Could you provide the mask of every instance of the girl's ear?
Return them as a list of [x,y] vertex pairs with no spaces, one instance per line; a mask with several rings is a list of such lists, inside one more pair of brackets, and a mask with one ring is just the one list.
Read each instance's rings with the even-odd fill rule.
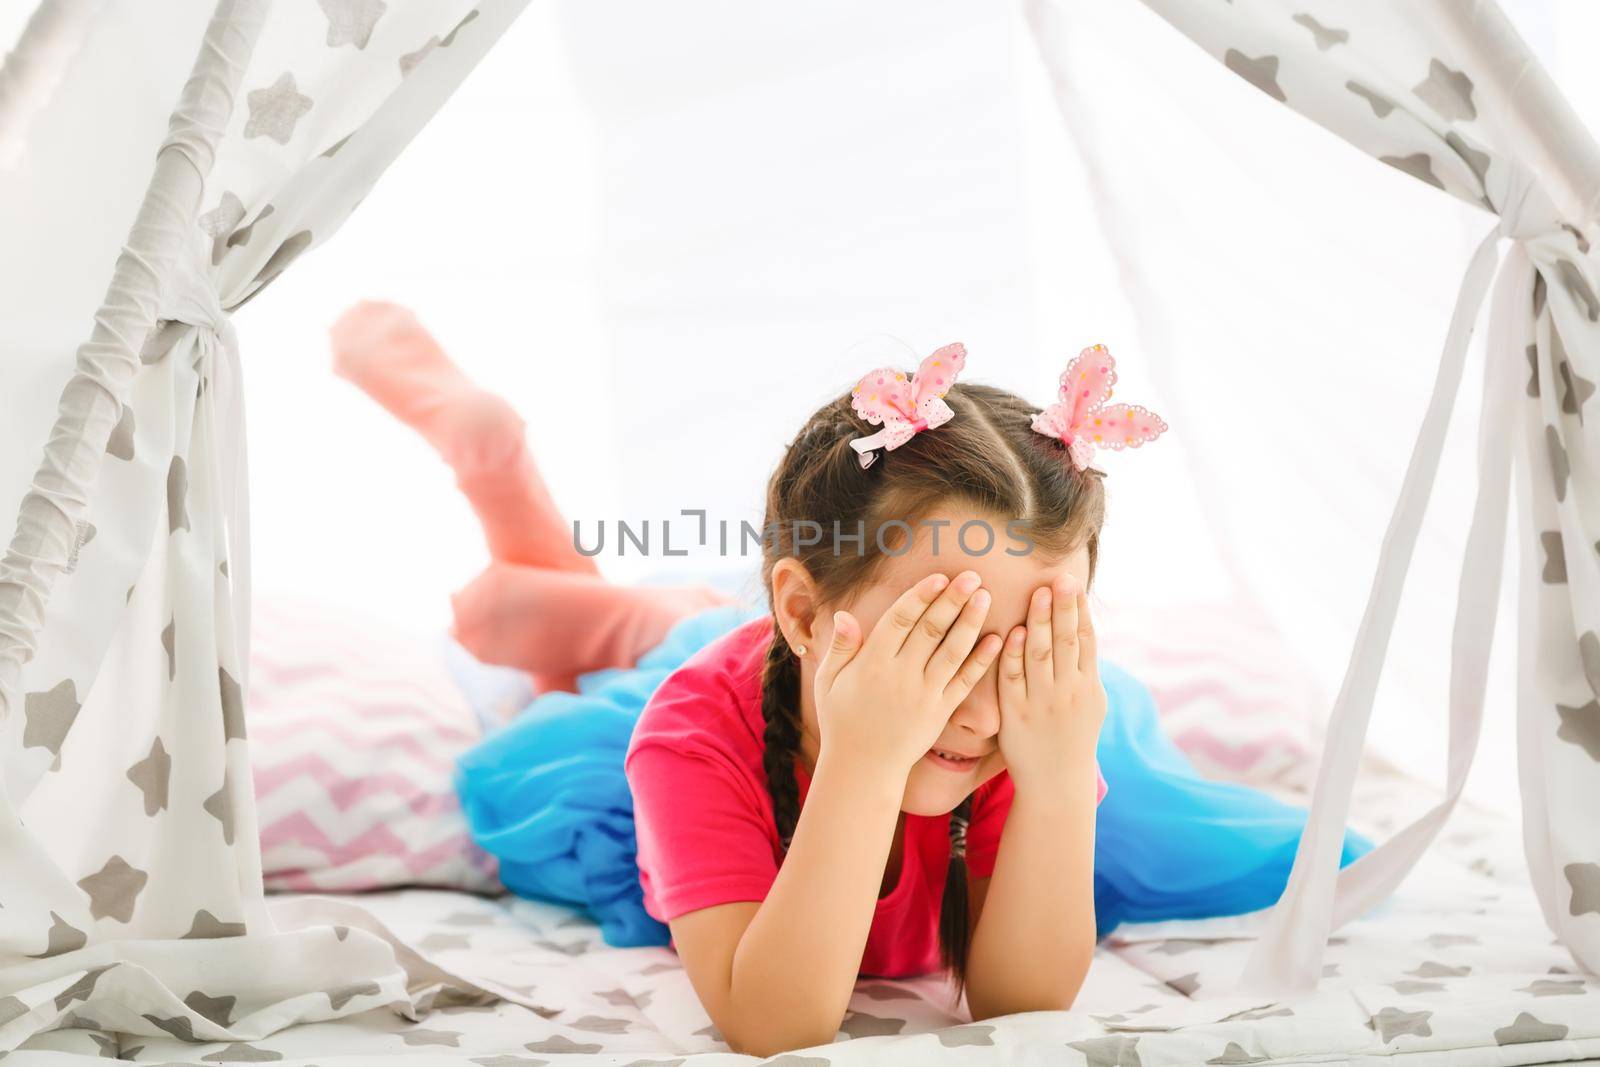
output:
[[809,571],[799,560],[791,556],[779,560],[774,564],[771,576],[771,596],[777,625],[791,649],[799,646],[816,647],[816,617],[821,607],[816,583]]

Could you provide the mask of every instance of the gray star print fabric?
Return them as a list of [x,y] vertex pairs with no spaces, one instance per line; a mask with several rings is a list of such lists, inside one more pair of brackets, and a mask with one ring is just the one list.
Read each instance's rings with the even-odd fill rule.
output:
[[[332,1018],[382,1005],[407,1014],[423,966],[377,924],[324,921],[313,907],[275,921],[263,897],[245,710],[248,700],[250,577],[241,366],[250,349],[234,332],[231,313],[338,228],[398,152],[436,110],[522,6],[447,0],[338,0],[274,5],[258,0],[225,0],[208,23],[197,5],[174,5],[166,28],[201,48],[146,200],[92,336],[64,390],[56,431],[15,449],[33,473],[0,572],[0,1055],[42,1030],[85,1025],[140,1038],[247,1041],[298,1021]],[[58,358],[65,374],[75,363],[69,349]]]
[[[1228,992],[1263,913],[1212,920],[1125,925],[1103,940],[1073,1010],[971,1021],[940,976],[858,982],[833,1040],[769,1061],[786,1066],[1056,1063],[1072,1067],[1394,1061],[1438,1064],[1543,1063],[1600,1057],[1600,979],[1579,972],[1568,952],[1548,936],[1523,864],[1514,817],[1466,803],[1451,828],[1419,863],[1416,876],[1380,909],[1343,927],[1330,946],[1319,991],[1307,997],[1237,996]],[[96,967],[59,992],[64,1024],[25,1041],[21,1054],[54,1052],[69,1064],[114,1055],[141,1063],[280,1063],[302,1067],[371,1067],[390,1062],[422,1062],[432,1067],[532,1067],[581,1062],[690,1067],[757,1062],[734,1054],[701,1005],[676,954],[667,948],[611,948],[591,921],[555,904],[446,891],[402,890],[362,896],[359,919],[385,928],[438,968],[410,989],[410,1015],[392,1009],[375,981],[328,984],[314,996],[341,1014],[256,1038],[233,1035],[252,1007],[230,990],[201,981],[174,1002],[145,1009],[157,1034],[118,1034],[95,998],[132,988],[124,966]],[[1352,807],[1353,826],[1376,838],[1397,828],[1400,813],[1427,804],[1435,793],[1423,783],[1387,770],[1363,777]],[[315,900],[291,896],[270,903],[280,925],[296,926]],[[1272,790],[1303,804],[1304,785],[1284,785]],[[1306,760],[1291,777],[1307,783],[1314,768]]]

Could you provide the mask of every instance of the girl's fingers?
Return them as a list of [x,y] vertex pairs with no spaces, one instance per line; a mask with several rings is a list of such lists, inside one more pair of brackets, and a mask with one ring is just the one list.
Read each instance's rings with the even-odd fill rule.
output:
[[[950,681],[968,660],[974,646],[978,642],[991,601],[990,592],[980,588],[971,595],[926,664],[925,679],[938,689],[944,689]],[[940,605],[936,604],[928,613],[930,617]],[[952,588],[961,585],[959,576]],[[908,647],[916,637],[915,633],[908,641]]]
[[1027,618],[1024,657],[1028,692],[1035,694],[1050,693],[1054,683],[1052,625],[1052,599],[1049,586],[1036,589],[1030,602]]
[[1077,596],[1078,614],[1079,670],[1085,673],[1098,673],[1097,649],[1097,639],[1090,614],[1086,590],[1080,589]]
[[924,577],[900,595],[878,621],[865,642],[865,647],[872,652],[890,656],[898,654],[906,639],[931,604],[937,600],[949,584],[949,579],[940,572]]
[[815,686],[820,693],[828,691],[841,669],[853,659],[862,644],[860,623],[848,612],[843,610],[834,612],[834,624],[832,638],[815,675]]
[[[900,650],[900,655],[917,668],[922,669],[929,667],[936,652],[978,589],[981,578],[975,571],[962,571],[925,610],[918,621],[906,636]],[[968,647],[962,649],[951,667],[951,673],[959,666],[970,649],[970,641]],[[976,632],[970,636],[976,641]]]
[[1000,653],[1003,643],[999,635],[991,633],[983,636],[954,677],[945,688],[946,707],[953,708],[960,704],[985,675]]
[[1067,574],[1057,578],[1052,587],[1053,601],[1052,627],[1055,652],[1054,663],[1058,680],[1065,681],[1077,672],[1080,658],[1079,639],[1079,608],[1077,580],[1073,575]]
[[1018,706],[1026,699],[1027,686],[1023,653],[1026,634],[1025,627],[1015,626],[1007,635],[1000,653],[997,680],[1001,707]]

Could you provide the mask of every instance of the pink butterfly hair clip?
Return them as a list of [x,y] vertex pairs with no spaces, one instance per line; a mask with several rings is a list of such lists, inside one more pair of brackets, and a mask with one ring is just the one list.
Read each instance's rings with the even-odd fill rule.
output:
[[856,414],[871,425],[884,427],[876,433],[851,440],[849,445],[857,452],[861,468],[867,468],[877,459],[875,449],[892,450],[901,446],[922,430],[935,428],[949,421],[955,414],[943,398],[964,367],[966,356],[964,344],[956,343],[942,347],[923,360],[909,381],[905,372],[886,367],[880,367],[864,375],[852,390],[852,406]]
[[1106,405],[1117,378],[1114,359],[1104,345],[1095,345],[1084,349],[1071,361],[1060,377],[1059,400],[1033,416],[1031,429],[1066,443],[1073,466],[1080,471],[1087,468],[1098,446],[1119,450],[1127,447],[1137,447],[1160,436],[1168,427],[1160,417],[1142,406],[1124,404]]

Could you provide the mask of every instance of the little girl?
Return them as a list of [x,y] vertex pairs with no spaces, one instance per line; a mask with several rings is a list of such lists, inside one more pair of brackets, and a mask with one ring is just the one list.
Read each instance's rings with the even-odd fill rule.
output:
[[[1121,922],[1236,914],[1269,906],[1283,890],[1306,814],[1255,789],[1203,779],[1163,734],[1148,690],[1098,654],[1088,601],[1105,507],[1101,473],[1088,466],[1096,446],[1138,446],[1166,429],[1148,410],[1105,403],[1116,373],[1104,348],[1087,349],[1063,374],[1060,401],[1041,410],[1007,391],[959,380],[966,358],[960,345],[938,350],[914,371],[881,367],[815,413],[791,442],[768,484],[761,572],[768,605],[758,612],[706,588],[610,586],[575,548],[525,449],[516,414],[465,379],[407,311],[366,303],[335,326],[336,367],[439,447],[484,523],[494,564],[455,599],[455,637],[481,659],[529,669],[547,692],[461,760],[460,793],[477,841],[500,858],[502,881],[516,892],[585,906],[613,944],[672,943],[711,1019],[734,1049],[760,1055],[832,1041],[859,974],[896,977],[947,969],[975,1018],[1072,1006],[1100,936]],[[1371,842],[1348,832],[1342,864],[1371,850]]]

